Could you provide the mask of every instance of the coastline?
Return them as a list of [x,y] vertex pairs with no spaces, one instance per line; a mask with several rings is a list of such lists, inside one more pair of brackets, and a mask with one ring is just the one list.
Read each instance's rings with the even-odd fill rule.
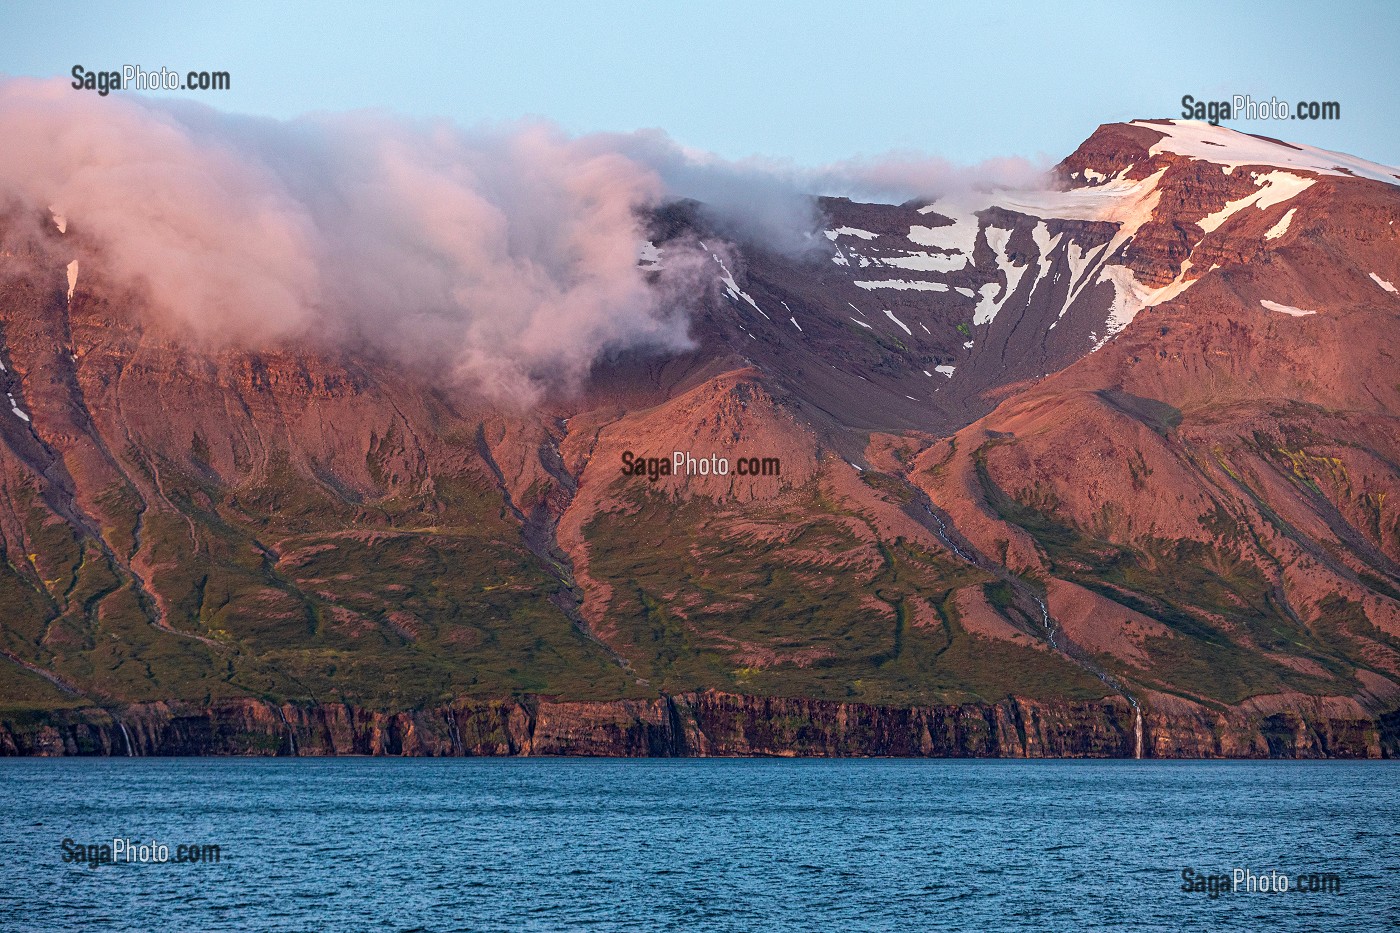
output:
[[[1137,749],[1135,711],[1119,696],[1090,701],[1044,701],[1013,697],[994,702],[905,707],[704,691],[637,700],[569,701],[543,697],[492,699],[462,698],[449,704],[390,713],[340,703],[304,704],[238,699],[205,707],[177,701],[99,708],[0,714],[0,756],[513,756],[692,757],[1133,758]],[[1318,703],[1269,713],[1234,708],[1222,711],[1143,708],[1141,757],[1161,759],[1375,759],[1400,757],[1400,710],[1372,716],[1340,715]]]

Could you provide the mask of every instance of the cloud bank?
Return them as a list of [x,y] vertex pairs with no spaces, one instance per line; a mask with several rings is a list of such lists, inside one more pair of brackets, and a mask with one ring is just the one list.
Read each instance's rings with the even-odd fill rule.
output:
[[686,346],[686,295],[694,296],[693,264],[669,255],[661,281],[648,281],[637,265],[645,209],[682,196],[702,201],[721,232],[792,252],[805,248],[821,221],[812,193],[913,197],[981,183],[1018,182],[1035,170],[1024,162],[971,170],[920,158],[853,162],[812,171],[768,162],[730,162],[682,148],[658,131],[571,137],[542,120],[468,130],[440,121],[411,121],[380,113],[317,115],[286,122],[230,115],[206,108],[118,94],[104,98],[72,90],[65,81],[0,81],[0,194],[23,205],[46,205],[99,247],[106,278],[142,293],[145,323],[197,344],[259,346],[310,339],[368,345],[506,398],[530,398],[544,386],[576,383],[609,348]]

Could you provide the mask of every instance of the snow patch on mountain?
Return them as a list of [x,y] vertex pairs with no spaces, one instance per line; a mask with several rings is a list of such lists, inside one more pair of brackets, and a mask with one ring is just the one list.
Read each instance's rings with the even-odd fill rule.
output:
[[1296,211],[1296,207],[1288,210],[1279,221],[1270,230],[1265,233],[1264,238],[1266,240],[1276,239],[1283,236],[1287,231],[1290,225],[1292,219]]
[[912,336],[912,332],[908,326],[894,315],[889,309],[883,309],[883,313],[892,321],[904,330],[908,335]]
[[1145,306],[1146,296],[1132,271],[1125,266],[1111,265],[1105,269],[1101,279],[1111,283],[1115,291],[1114,297],[1105,326],[1105,340],[1120,332],[1135,319],[1138,312]]
[[1042,221],[1035,226],[1032,231],[1032,238],[1037,247],[1039,257],[1042,263],[1048,263],[1049,256],[1061,238],[1062,234],[1057,234],[1052,237],[1049,232],[1048,226]]
[[840,236],[853,236],[863,240],[873,240],[878,238],[878,234],[858,228],[848,226],[844,226],[839,228],[831,229],[824,231],[825,236],[834,242]]
[[917,271],[947,272],[960,270],[966,266],[968,260],[966,256],[958,254],[918,252],[908,252],[901,256],[883,257],[879,260],[882,265]]
[[1013,230],[993,226],[989,226],[985,232],[985,239],[997,257],[999,264],[1010,240]]
[[1032,298],[1042,283],[1048,283],[1052,288],[1059,278],[1059,274],[1055,270],[1050,258],[1064,234],[1055,234],[1052,238],[1045,223],[1041,221],[1032,231],[1032,238],[1037,247],[1038,254],[1037,263],[1039,272],[1029,293]]
[[[1007,193],[999,197],[998,205],[1035,217],[1108,222],[1117,224],[1117,230],[1109,242],[1085,254],[1077,244],[1071,244],[1067,252],[1071,273],[1071,290],[1061,310],[1061,318],[1090,283],[1103,282],[1110,267],[1105,266],[1140,228],[1151,220],[1161,198],[1159,184],[1166,171],[1165,167],[1138,181],[1127,180],[1121,172],[1106,184],[1063,191],[1026,191]],[[1125,280],[1115,278],[1117,318],[1131,320]],[[995,315],[984,286],[978,314],[989,320]],[[1096,267],[1102,271],[1097,275],[1093,274]]]
[[1148,150],[1150,155],[1168,152],[1219,165],[1229,173],[1239,166],[1272,166],[1305,170],[1324,175],[1361,177],[1400,186],[1400,169],[1344,154],[1300,144],[1285,144],[1199,121],[1178,121],[1156,122],[1134,121],[1131,125],[1166,134]]
[[1070,284],[1070,295],[1061,308],[1058,317],[1063,317],[1068,310],[1074,299],[1082,288],[1086,277],[1086,271],[1098,260],[1107,244],[1103,244],[1086,253],[1078,242],[1071,242],[1066,249],[1065,256],[1069,266]]
[[1013,231],[989,226],[985,231],[985,237],[989,246],[993,249],[998,266],[1005,278],[1004,288],[993,282],[985,283],[980,290],[980,298],[973,315],[974,326],[990,323],[1005,303],[1016,291],[1029,266],[1015,266],[1006,252]]
[[918,209],[920,214],[934,213],[948,218],[953,222],[949,225],[934,227],[919,225],[911,226],[907,238],[916,245],[935,248],[945,252],[961,254],[970,262],[979,234],[980,222],[973,210],[949,203],[941,202]]
[[860,280],[852,282],[856,286],[867,290],[882,289],[929,291],[948,291],[949,287],[946,283],[917,280],[895,279],[893,280]]
[[1260,304],[1267,309],[1292,316],[1299,317],[1317,314],[1316,310],[1305,310],[1275,302],[1261,299]]
[[1191,265],[1191,260],[1184,260],[1177,278],[1165,286],[1153,289],[1140,283],[1131,269],[1125,266],[1113,265],[1106,266],[1098,281],[1113,284],[1114,297],[1105,326],[1105,336],[1096,343],[1095,350],[1126,328],[1143,308],[1159,305],[1179,295],[1195,283],[1196,279],[1186,277]]
[[1265,174],[1251,173],[1251,177],[1261,189],[1245,197],[1229,202],[1219,210],[1201,219],[1196,225],[1208,233],[1217,229],[1232,215],[1252,204],[1262,210],[1292,198],[1313,185],[1316,181],[1287,172],[1276,171]]
[[729,298],[737,303],[741,298],[766,319],[772,320],[761,308],[751,296],[738,287],[736,281],[720,256],[706,248],[707,252],[711,252],[712,257],[720,267],[721,273],[721,281]]
[[1026,190],[999,193],[996,198],[997,205],[1036,217],[1115,222],[1134,231],[1149,220],[1160,196],[1157,192],[1158,184],[1165,173],[1165,168],[1141,180],[1118,179],[1101,186],[1076,188],[1064,191],[1050,190]]

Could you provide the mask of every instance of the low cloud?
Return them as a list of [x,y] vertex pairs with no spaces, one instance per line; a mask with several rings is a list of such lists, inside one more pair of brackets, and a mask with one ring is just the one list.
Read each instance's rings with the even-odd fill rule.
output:
[[364,344],[505,398],[530,398],[545,386],[574,384],[604,351],[637,347],[679,348],[687,345],[685,294],[694,294],[694,263],[670,254],[659,281],[649,281],[636,264],[646,210],[678,197],[704,202],[710,222],[724,235],[792,253],[810,247],[821,222],[814,192],[902,199],[1030,176],[1026,162],[968,169],[920,158],[858,161],[812,171],[764,161],[728,162],[683,148],[658,131],[572,137],[540,120],[463,131],[448,122],[411,121],[380,113],[311,116],[285,122],[229,115],[205,108],[118,94],[106,97],[74,92],[64,81],[0,81],[0,193],[25,205],[50,206],[74,231],[98,246],[106,279],[141,293],[144,323],[196,344],[256,346],[310,340]]

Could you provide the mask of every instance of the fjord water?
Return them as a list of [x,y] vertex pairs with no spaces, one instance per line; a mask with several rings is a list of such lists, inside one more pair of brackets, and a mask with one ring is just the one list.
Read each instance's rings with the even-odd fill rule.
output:
[[[1400,767],[1391,762],[1134,762],[827,760],[22,759],[0,761],[0,930],[23,930],[473,930],[1075,930],[1274,929],[1336,931],[1388,929],[1400,914]],[[90,868],[63,861],[62,839],[99,844],[118,837],[144,842],[218,844],[218,864],[119,864]],[[1341,878],[1341,894],[1207,894],[1182,892],[1182,868],[1208,873],[1333,872]]]

